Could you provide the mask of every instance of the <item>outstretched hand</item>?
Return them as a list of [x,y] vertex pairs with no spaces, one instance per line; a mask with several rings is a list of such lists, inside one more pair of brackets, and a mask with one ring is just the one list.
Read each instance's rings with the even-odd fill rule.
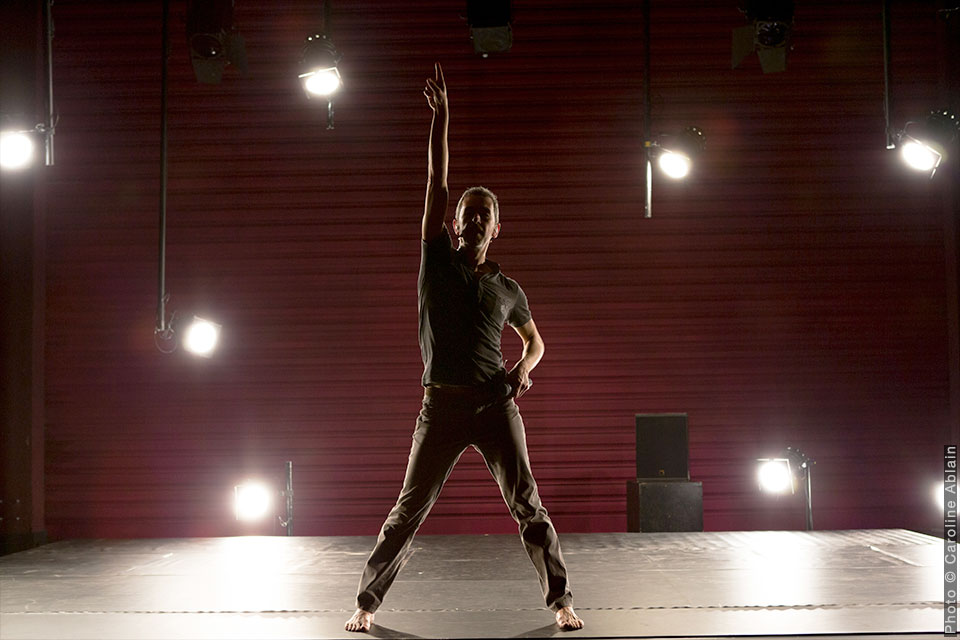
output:
[[435,77],[426,79],[426,86],[423,92],[427,99],[428,104],[435,113],[444,115],[448,114],[447,96],[445,83],[442,70],[439,63],[435,63]]

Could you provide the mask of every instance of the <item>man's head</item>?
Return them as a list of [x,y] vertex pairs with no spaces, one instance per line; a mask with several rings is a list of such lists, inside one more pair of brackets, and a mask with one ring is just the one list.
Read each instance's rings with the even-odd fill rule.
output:
[[498,235],[500,227],[499,220],[499,207],[496,195],[486,187],[476,186],[466,190],[460,198],[456,210],[453,224],[454,230],[462,245],[478,247],[488,244],[490,240]]

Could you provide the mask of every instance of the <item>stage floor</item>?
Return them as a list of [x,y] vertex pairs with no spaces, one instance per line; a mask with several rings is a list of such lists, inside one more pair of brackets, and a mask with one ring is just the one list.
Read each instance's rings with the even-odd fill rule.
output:
[[[608,638],[850,635],[923,638],[943,637],[943,539],[895,528],[890,530],[560,534],[578,611],[587,623],[582,631],[560,632],[542,601],[536,575],[516,536],[418,536],[410,557],[379,612],[370,636],[381,638],[573,637]],[[352,611],[358,578],[375,538],[371,537],[258,537],[64,541],[0,558],[0,639],[358,638],[342,628]]]

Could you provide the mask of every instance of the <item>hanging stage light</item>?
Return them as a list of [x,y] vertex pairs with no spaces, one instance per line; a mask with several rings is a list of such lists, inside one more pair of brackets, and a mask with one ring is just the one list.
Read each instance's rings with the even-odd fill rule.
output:
[[299,79],[308,99],[313,99],[319,97],[327,99],[341,87],[342,83],[341,75],[337,66],[342,56],[328,36],[324,34],[313,34],[307,37],[301,58]]
[[929,172],[931,179],[942,161],[947,155],[947,150],[951,143],[956,140],[960,131],[960,119],[948,109],[931,111],[923,123],[908,123],[897,137],[902,159],[910,168],[923,172]]
[[[174,311],[169,320],[164,322],[162,327],[155,328],[155,341],[158,349],[164,353],[173,353],[180,345],[187,352],[200,357],[211,358],[218,346],[223,325],[194,315],[189,321],[182,318],[178,311]],[[162,306],[159,313],[164,313]]]
[[221,81],[224,70],[228,64],[232,64],[241,74],[247,71],[247,62],[244,41],[234,26],[234,0],[191,0],[188,5],[186,18],[188,42],[191,60],[197,81],[206,84],[216,84]]
[[656,156],[658,166],[664,174],[673,179],[681,179],[687,176],[692,168],[694,159],[702,152],[705,146],[705,139],[702,131],[698,127],[690,126],[678,135],[672,136],[662,136],[657,140],[648,144],[651,154]]
[[676,179],[682,179],[688,175],[692,165],[690,158],[684,154],[670,151],[665,151],[658,157],[658,166],[668,177]]
[[344,86],[338,65],[342,57],[330,37],[331,27],[331,17],[330,0],[323,0],[323,29],[307,36],[299,62],[299,80],[308,100],[325,99],[327,104],[327,129],[334,129],[334,120],[333,95]]
[[184,348],[190,353],[204,357],[210,357],[218,345],[221,328],[220,324],[195,316],[183,332],[182,340]]
[[467,19],[470,29],[470,35],[475,52],[485,58],[491,53],[497,53],[509,51],[512,46],[511,7],[511,0],[467,0]]
[[0,165],[3,169],[16,170],[24,168],[32,164],[34,155],[34,144],[31,131],[17,131],[12,130],[0,132]]
[[792,0],[746,0],[740,4],[740,10],[751,24],[732,30],[732,68],[737,68],[747,56],[756,50],[763,73],[780,72],[786,70],[786,60],[794,18],[794,4]]
[[54,137],[57,120],[54,109],[52,51],[54,32],[52,13],[53,0],[45,0],[43,14],[45,34],[45,86],[46,117],[45,122],[36,124],[33,129],[25,129],[21,128],[24,123],[22,115],[17,116],[14,126],[8,126],[12,118],[8,115],[4,116],[3,129],[0,133],[0,170],[20,170],[32,165],[34,160],[35,138],[42,137],[45,154],[45,166],[54,166]]

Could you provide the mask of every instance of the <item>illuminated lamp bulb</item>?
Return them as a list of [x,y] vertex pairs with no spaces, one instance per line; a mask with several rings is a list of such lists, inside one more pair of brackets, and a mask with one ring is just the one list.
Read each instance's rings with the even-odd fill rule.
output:
[[762,461],[758,471],[758,479],[761,489],[767,492],[774,493],[785,493],[791,490],[793,479],[787,461],[783,459],[775,459]]
[[272,505],[272,492],[264,483],[250,481],[235,487],[235,507],[236,519],[244,521],[252,521],[259,520],[267,515]]
[[13,170],[20,169],[30,165],[33,159],[34,145],[30,136],[24,132],[14,131],[0,132],[0,167]]
[[941,155],[931,147],[918,141],[910,140],[901,146],[901,157],[908,167],[918,171],[928,172],[937,167],[941,159]]
[[196,355],[207,357],[211,356],[217,345],[221,328],[221,325],[215,323],[195,316],[193,320],[186,329],[183,338],[183,345],[186,350]]
[[685,177],[689,174],[692,164],[690,158],[686,155],[670,151],[666,151],[658,157],[658,165],[663,172],[669,177],[675,179],[681,179]]
[[341,85],[341,80],[338,68],[334,67],[333,68],[319,69],[301,76],[303,82],[304,88],[309,94],[317,96],[329,96],[338,90]]
[[330,38],[325,34],[314,34],[307,37],[299,64],[300,71],[298,76],[302,86],[308,98],[321,97],[328,97],[342,87],[342,81],[338,66],[342,56]]

